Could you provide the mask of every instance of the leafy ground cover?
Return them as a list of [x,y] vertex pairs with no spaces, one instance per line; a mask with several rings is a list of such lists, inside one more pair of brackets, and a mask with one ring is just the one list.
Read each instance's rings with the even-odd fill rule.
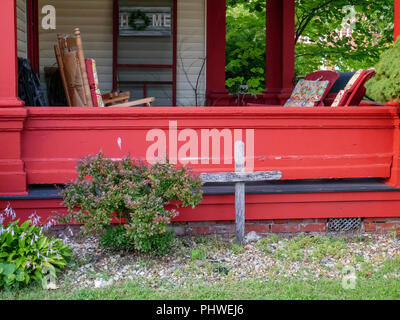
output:
[[351,299],[398,299],[400,295],[400,258],[398,254],[399,243],[396,234],[374,235],[360,234],[350,236],[338,235],[323,236],[315,235],[300,235],[289,237],[273,235],[242,246],[215,236],[207,237],[182,237],[176,238],[170,252],[165,255],[146,254],[128,251],[112,251],[102,248],[94,238],[76,239],[70,241],[73,249],[73,264],[59,276],[56,290],[45,290],[35,285],[19,290],[4,290],[0,292],[0,299],[162,299]]

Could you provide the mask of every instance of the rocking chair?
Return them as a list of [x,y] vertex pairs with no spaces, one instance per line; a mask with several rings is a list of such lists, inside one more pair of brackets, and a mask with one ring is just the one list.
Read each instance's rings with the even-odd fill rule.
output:
[[65,37],[60,34],[57,35],[58,39],[58,44],[54,46],[55,53],[66,97],[67,102],[69,106],[84,106],[91,107],[95,106],[104,107],[108,106],[119,107],[129,107],[143,105],[151,106],[155,99],[154,97],[147,98],[134,101],[129,101],[130,97],[130,92],[112,92],[102,95],[98,87],[98,80],[95,61],[92,59],[85,59],[79,27],[74,30],[75,37]]

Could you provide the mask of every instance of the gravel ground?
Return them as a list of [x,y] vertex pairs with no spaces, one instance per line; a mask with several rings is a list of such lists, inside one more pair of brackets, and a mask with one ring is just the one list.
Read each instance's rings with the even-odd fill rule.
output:
[[72,264],[58,276],[57,287],[70,290],[86,288],[98,288],[129,280],[149,281],[151,287],[167,284],[171,286],[186,285],[193,283],[217,283],[222,281],[255,278],[267,281],[279,277],[292,277],[303,279],[317,280],[323,277],[335,279],[343,278],[345,268],[350,266],[350,271],[360,276],[368,277],[378,273],[385,277],[400,277],[395,268],[391,267],[390,262],[395,261],[398,266],[399,241],[394,234],[374,234],[360,233],[356,235],[346,236],[333,234],[328,236],[320,235],[300,235],[295,238],[286,236],[272,236],[261,238],[254,234],[249,234],[247,244],[242,246],[235,244],[233,240],[224,240],[215,236],[198,238],[192,237],[177,237],[169,254],[162,256],[139,254],[134,252],[110,251],[99,247],[97,239],[93,237],[68,239],[74,253]]

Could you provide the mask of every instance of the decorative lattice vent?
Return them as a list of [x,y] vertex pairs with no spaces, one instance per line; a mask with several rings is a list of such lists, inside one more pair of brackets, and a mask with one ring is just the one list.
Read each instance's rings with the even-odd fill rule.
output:
[[328,231],[341,232],[359,230],[361,227],[361,218],[331,218],[333,219],[328,219]]

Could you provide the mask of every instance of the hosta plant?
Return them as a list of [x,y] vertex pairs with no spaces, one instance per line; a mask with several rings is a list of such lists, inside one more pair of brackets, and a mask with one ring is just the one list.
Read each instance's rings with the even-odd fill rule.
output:
[[184,167],[179,168],[171,163],[157,163],[150,165],[125,157],[119,161],[115,161],[100,153],[94,156],[88,156],[78,161],[77,169],[78,175],[76,181],[68,185],[63,192],[64,203],[69,210],[69,214],[59,221],[64,222],[74,221],[82,224],[87,231],[102,233],[109,227],[112,222],[119,221],[123,222],[127,237],[131,240],[136,250],[149,251],[150,243],[157,243],[160,234],[166,233],[166,229],[172,219],[178,215],[178,211],[174,208],[169,209],[167,205],[186,206],[196,206],[202,199],[202,193],[200,189],[202,182],[199,176],[193,175],[190,170]]
[[0,288],[5,286],[10,287],[18,287],[24,284],[28,284],[33,280],[40,282],[47,276],[55,277],[57,271],[65,266],[71,255],[71,249],[59,239],[48,237],[44,235],[45,228],[53,224],[52,220],[45,226],[41,226],[32,223],[38,223],[40,219],[35,214],[31,215],[30,219],[20,225],[20,220],[16,220],[15,212],[8,206],[3,213],[0,213]]

